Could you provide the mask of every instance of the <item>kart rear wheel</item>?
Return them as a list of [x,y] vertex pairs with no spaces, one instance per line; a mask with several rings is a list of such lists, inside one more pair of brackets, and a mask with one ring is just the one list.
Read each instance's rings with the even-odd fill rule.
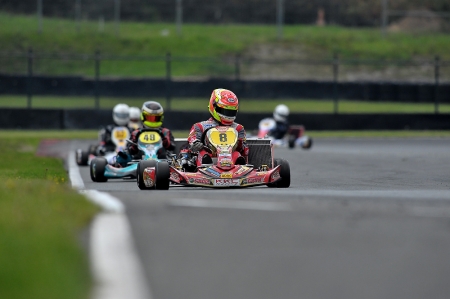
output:
[[92,181],[97,182],[105,182],[109,179],[104,176],[105,168],[107,164],[107,160],[103,158],[97,157],[92,160],[90,164],[90,174]]
[[290,166],[287,160],[278,158],[274,160],[274,167],[280,165],[280,175],[281,179],[273,183],[270,183],[266,185],[269,187],[284,188],[288,188],[290,185]]
[[297,139],[295,135],[289,135],[288,140],[288,147],[289,149],[293,149],[295,146],[296,139]]
[[76,163],[81,166],[83,166],[88,165],[88,161],[89,153],[80,149],[77,149],[75,155],[76,159]]
[[312,138],[308,137],[306,142],[303,143],[302,146],[303,149],[310,149],[312,146],[313,142]]
[[143,171],[148,167],[155,167],[156,170],[156,167],[157,161],[153,160],[143,160],[138,163],[137,168],[136,174],[137,176],[137,184],[140,190],[147,190],[154,189],[154,187],[147,187],[144,182],[143,179]]
[[156,168],[156,189],[161,190],[167,190],[169,189],[170,181],[169,179],[170,175],[170,170],[168,162],[164,161],[162,161],[157,163]]

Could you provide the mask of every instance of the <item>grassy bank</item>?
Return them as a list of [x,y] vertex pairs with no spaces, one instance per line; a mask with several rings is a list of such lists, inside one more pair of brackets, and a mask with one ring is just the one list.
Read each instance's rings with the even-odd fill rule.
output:
[[[162,58],[170,51],[174,57],[232,57],[239,53],[250,58],[255,57],[260,45],[268,45],[270,49],[289,52],[282,58],[289,58],[290,54],[308,60],[332,58],[333,52],[339,52],[341,59],[411,59],[432,58],[437,54],[444,60],[450,60],[450,40],[447,35],[438,33],[413,34],[409,33],[390,33],[386,38],[382,38],[379,28],[346,28],[334,26],[321,27],[300,25],[290,26],[286,25],[283,29],[283,40],[278,40],[275,25],[229,25],[183,24],[182,36],[177,36],[175,24],[121,22],[120,35],[116,36],[113,23],[106,22],[104,31],[100,30],[97,22],[83,21],[78,32],[76,24],[73,20],[49,18],[43,18],[43,34],[37,34],[37,20],[35,16],[18,16],[0,13],[0,42],[3,52],[25,52],[30,46],[38,53],[92,54],[97,50],[106,55],[151,56]],[[110,61],[102,62],[100,75],[127,76],[165,76],[165,63],[160,61],[131,61]],[[74,74],[94,76],[93,62],[84,56],[75,61],[69,59],[51,60],[47,59],[35,61],[34,71],[38,73],[51,74]],[[220,66],[215,62],[196,63],[198,62],[186,62],[173,64],[172,74],[176,76],[222,74],[232,74],[234,67],[225,65]],[[9,57],[1,59],[0,72],[26,72],[26,59]],[[273,58],[275,53],[270,54],[267,58]]]
[[92,282],[86,253],[80,247],[80,234],[98,209],[69,187],[67,175],[61,160],[52,158],[34,156],[41,136],[36,132],[32,134],[6,133],[2,131],[0,135],[0,141],[2,145],[2,162],[0,166],[0,280],[2,299],[22,299],[35,298],[50,299],[71,298],[75,299],[88,298]]
[[[240,112],[272,112],[275,106],[280,103],[284,103],[290,108],[291,112],[298,113],[334,113],[334,100],[292,99],[260,100],[240,98]],[[339,100],[338,113],[435,113],[435,107],[433,103],[410,103],[388,102],[377,102],[359,101]],[[95,100],[91,97],[68,97],[46,96],[36,96],[32,98],[32,108],[63,108],[67,109],[78,108],[95,108]],[[208,94],[204,99],[195,98],[175,98],[170,101],[170,108],[174,111],[207,111]],[[138,98],[110,98],[104,97],[100,99],[100,109],[111,109],[118,103],[126,103],[131,106],[141,107],[143,102],[150,99]],[[25,96],[0,96],[0,107],[19,108],[23,108],[27,107],[27,100]],[[450,113],[450,104],[439,104],[439,112],[444,113]],[[155,98],[154,100],[159,101],[167,110],[168,104],[165,98]]]

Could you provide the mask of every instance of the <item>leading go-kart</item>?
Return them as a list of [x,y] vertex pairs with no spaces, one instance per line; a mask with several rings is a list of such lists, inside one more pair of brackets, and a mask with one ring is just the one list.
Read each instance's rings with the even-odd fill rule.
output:
[[137,184],[140,189],[160,189],[165,190],[169,189],[170,182],[175,185],[220,188],[235,187],[246,187],[264,185],[269,187],[288,188],[290,184],[290,165],[285,159],[273,159],[273,145],[269,139],[249,138],[247,142],[249,149],[248,163],[243,165],[236,163],[240,154],[236,151],[238,136],[236,129],[224,126],[219,126],[207,130],[204,136],[204,143],[213,156],[212,163],[199,165],[193,172],[185,171],[181,162],[181,158],[173,159],[172,163],[165,162],[143,161],[139,162]]
[[[95,157],[90,164],[90,175],[93,182],[105,182],[109,179],[127,178],[131,179],[135,179],[139,161],[146,161],[150,163],[161,161],[167,158],[166,152],[162,145],[163,136],[159,130],[151,129],[144,129],[140,134],[136,145],[142,155],[140,159],[134,159],[130,161],[126,167],[115,167],[109,163],[105,157]],[[132,141],[128,140],[126,141],[130,142]]]
[[106,152],[101,152],[98,145],[90,145],[87,151],[80,149],[76,149],[75,156],[77,164],[81,166],[89,165],[94,158],[99,157],[104,157],[107,161],[111,161],[117,154],[120,151],[124,150],[126,145],[127,140],[130,138],[130,132],[128,128],[124,126],[119,126],[112,129],[111,134],[111,140],[114,145],[114,150],[110,150]]

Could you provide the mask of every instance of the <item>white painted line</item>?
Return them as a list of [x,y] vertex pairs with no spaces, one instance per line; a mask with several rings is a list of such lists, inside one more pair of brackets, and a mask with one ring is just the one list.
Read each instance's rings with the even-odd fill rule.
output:
[[144,278],[144,272],[136,255],[131,236],[129,224],[124,214],[110,214],[102,213],[97,216],[92,224],[91,239],[91,259],[93,262],[93,270],[96,280],[96,288],[94,289],[93,298],[98,299],[152,299],[151,293]]
[[71,182],[73,188],[79,190],[84,189],[84,184],[80,174],[78,166],[75,161],[75,153],[74,151],[70,151],[68,157],[69,178]]
[[172,206],[184,207],[207,208],[214,208],[237,209],[253,210],[272,211],[288,211],[292,209],[290,203],[269,202],[247,201],[225,200],[216,200],[194,199],[171,199],[168,204]]
[[122,202],[116,198],[107,193],[98,191],[96,190],[80,190],[80,193],[85,195],[88,199],[101,207],[102,207],[105,212],[120,213],[124,212],[125,208]]
[[135,249],[132,238],[129,224],[124,212],[125,208],[122,202],[109,194],[95,190],[84,190],[85,187],[77,165],[75,161],[75,155],[72,150],[68,156],[69,177],[73,188],[76,189],[88,199],[101,207],[105,211],[98,214],[91,225],[90,248],[91,264],[96,282],[93,292],[92,299],[152,299],[151,291],[144,278],[144,273]]

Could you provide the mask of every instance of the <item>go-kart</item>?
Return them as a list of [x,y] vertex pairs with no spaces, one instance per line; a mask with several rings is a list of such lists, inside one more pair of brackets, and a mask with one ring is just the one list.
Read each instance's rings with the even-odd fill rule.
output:
[[247,142],[249,149],[248,161],[245,165],[236,164],[238,158],[242,158],[236,150],[238,138],[236,129],[224,126],[220,126],[208,129],[203,136],[205,147],[212,155],[212,164],[201,164],[192,172],[184,170],[181,158],[173,159],[172,163],[151,161],[140,161],[137,173],[137,184],[140,189],[160,189],[165,190],[169,189],[170,184],[175,185],[220,188],[235,187],[245,187],[265,185],[269,187],[288,188],[290,184],[290,165],[285,159],[273,159],[273,146],[269,139],[249,138]]
[[[305,135],[305,130],[304,126],[300,125],[290,125],[288,130],[284,138],[280,139],[274,139],[269,136],[272,140],[274,146],[279,147],[287,147],[291,149],[298,147],[305,149],[311,149],[313,141],[309,136]],[[260,121],[258,127],[258,132],[257,136],[260,138],[265,138],[274,127],[275,129],[276,123],[273,118],[265,118]]]
[[[136,178],[136,174],[140,160],[152,163],[157,162],[161,159],[166,159],[167,156],[162,144],[163,136],[159,130],[151,129],[144,129],[140,134],[136,145],[142,155],[140,159],[133,159],[128,163],[126,167],[116,167],[110,164],[105,157],[95,157],[90,163],[90,175],[93,182],[105,182],[109,179],[126,178],[132,179]],[[128,140],[126,141],[130,142],[132,141]]]
[[114,127],[111,133],[111,138],[112,142],[115,146],[114,150],[112,151],[103,152],[98,150],[98,145],[90,145],[87,151],[80,149],[76,149],[75,156],[77,164],[81,166],[89,165],[94,158],[99,157],[104,157],[107,161],[111,161],[115,157],[119,151],[125,149],[126,144],[126,140],[130,139],[130,132],[128,128],[124,126]]

